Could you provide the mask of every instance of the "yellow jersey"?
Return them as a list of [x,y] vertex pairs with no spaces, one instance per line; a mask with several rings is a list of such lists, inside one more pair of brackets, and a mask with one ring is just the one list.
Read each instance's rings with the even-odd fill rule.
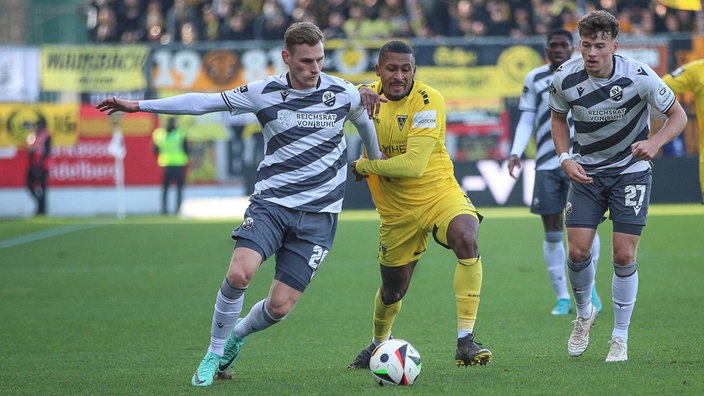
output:
[[[685,92],[693,92],[696,108],[696,112],[700,134],[704,133],[704,59],[700,59],[688,63],[678,68],[671,73],[663,77],[666,84],[672,89],[675,94],[681,94]],[[700,148],[704,147],[704,139],[700,139]]]
[[[379,115],[374,118],[379,146],[382,152],[389,159],[377,160],[360,159],[357,168],[360,173],[369,175],[368,184],[377,209],[382,216],[403,213],[433,201],[437,197],[442,196],[447,190],[460,188],[454,176],[454,167],[445,147],[446,119],[444,98],[438,91],[414,79],[412,88],[408,95],[402,99],[381,104]],[[410,156],[408,141],[415,138],[416,144],[423,143],[419,150],[422,155]],[[383,96],[380,80],[368,85],[375,92]]]

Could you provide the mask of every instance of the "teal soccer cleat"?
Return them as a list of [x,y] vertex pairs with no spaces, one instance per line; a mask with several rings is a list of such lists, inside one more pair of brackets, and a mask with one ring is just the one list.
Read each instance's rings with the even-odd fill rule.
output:
[[556,316],[567,315],[571,313],[572,311],[572,307],[570,299],[566,298],[562,298],[558,299],[554,308],[551,312],[551,314]]
[[603,307],[602,303],[597,293],[595,283],[592,288],[591,295],[591,302],[594,306],[597,311],[597,312],[601,312]]
[[[245,339],[240,339],[236,337],[234,327],[233,328],[225,344],[223,356],[220,359],[219,364],[217,368],[217,373],[223,373],[230,369],[234,364],[245,341]],[[237,320],[237,324],[243,319],[241,318]]]
[[192,378],[192,386],[208,386],[212,384],[215,375],[217,370],[220,357],[214,353],[208,352],[202,360],[199,366],[194,374]]

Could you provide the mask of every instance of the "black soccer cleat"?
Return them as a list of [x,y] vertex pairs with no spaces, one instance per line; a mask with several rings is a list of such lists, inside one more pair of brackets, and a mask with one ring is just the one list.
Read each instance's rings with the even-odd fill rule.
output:
[[482,347],[482,344],[474,341],[474,333],[471,333],[457,340],[457,348],[455,357],[457,367],[463,367],[477,365],[485,366],[490,362],[493,356],[491,351]]
[[348,369],[369,369],[372,354],[376,347],[372,342],[368,346],[361,350],[361,351],[356,357],[353,362],[348,365]]

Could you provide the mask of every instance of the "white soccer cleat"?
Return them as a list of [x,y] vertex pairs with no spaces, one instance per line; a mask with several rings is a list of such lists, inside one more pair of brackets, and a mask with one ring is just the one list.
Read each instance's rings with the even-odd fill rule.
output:
[[605,360],[607,362],[614,362],[625,361],[628,359],[627,354],[627,342],[619,337],[615,337],[609,341],[610,349]]
[[590,318],[583,318],[579,317],[572,321],[574,328],[568,340],[568,352],[570,356],[576,357],[582,355],[589,345],[589,337],[590,329],[594,324],[598,314],[594,306],[592,305]]

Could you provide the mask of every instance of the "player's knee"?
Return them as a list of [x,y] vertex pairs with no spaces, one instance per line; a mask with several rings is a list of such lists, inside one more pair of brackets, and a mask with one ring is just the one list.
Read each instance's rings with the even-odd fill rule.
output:
[[634,262],[636,257],[634,252],[629,249],[618,249],[614,248],[613,259],[614,265],[626,266]]
[[407,287],[398,289],[385,287],[381,289],[381,295],[380,295],[382,302],[386,305],[390,305],[402,300],[405,295],[407,291]]
[[569,259],[573,262],[581,262],[586,260],[591,254],[591,245],[583,246],[575,244],[569,244]]
[[457,257],[462,258],[478,257],[478,245],[476,237],[472,232],[464,231],[449,236],[449,245],[455,253]]
[[230,267],[226,276],[226,280],[232,287],[239,288],[246,288],[249,284],[252,277],[240,268],[236,268]]
[[296,303],[274,304],[273,305],[270,301],[266,310],[272,319],[276,321],[280,321],[284,319],[292,309],[295,304]]

